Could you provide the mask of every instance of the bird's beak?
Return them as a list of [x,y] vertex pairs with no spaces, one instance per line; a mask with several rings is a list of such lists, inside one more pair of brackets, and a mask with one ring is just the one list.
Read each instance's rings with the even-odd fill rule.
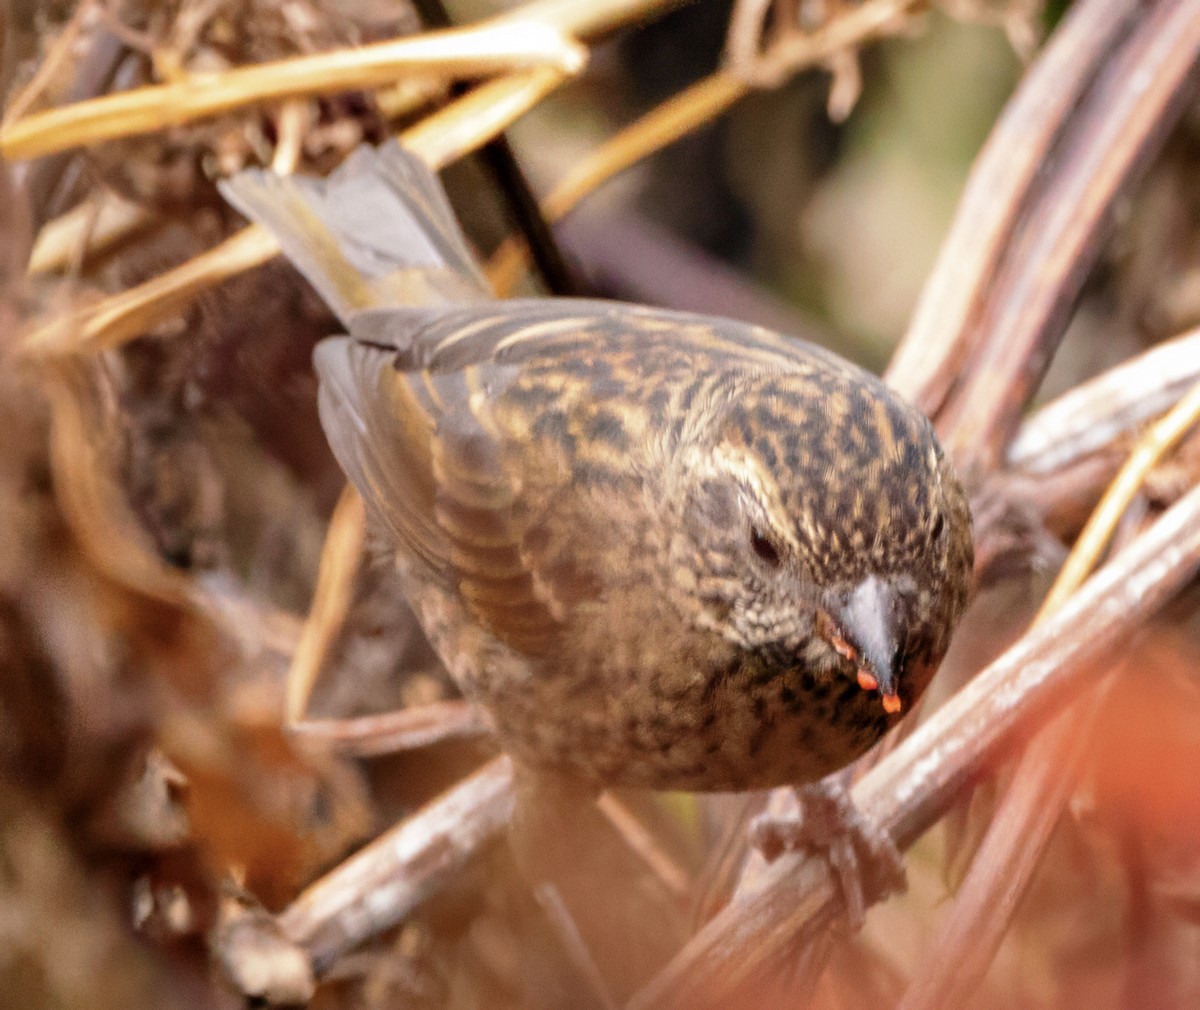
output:
[[863,580],[835,610],[849,651],[843,653],[858,665],[857,679],[860,687],[868,691],[879,690],[885,711],[893,715],[901,710],[901,701],[898,695],[901,655],[900,644],[901,626],[900,601],[895,591],[885,580],[873,575]]

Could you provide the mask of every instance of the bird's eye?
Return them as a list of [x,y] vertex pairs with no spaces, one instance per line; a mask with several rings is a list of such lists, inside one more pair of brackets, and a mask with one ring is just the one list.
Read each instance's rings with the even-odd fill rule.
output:
[[781,564],[781,553],[777,545],[764,533],[757,526],[752,526],[750,532],[750,540],[752,549],[758,558],[773,569]]

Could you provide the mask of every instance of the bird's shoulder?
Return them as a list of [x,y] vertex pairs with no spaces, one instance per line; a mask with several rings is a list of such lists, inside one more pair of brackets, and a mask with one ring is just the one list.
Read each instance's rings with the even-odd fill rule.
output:
[[362,342],[394,349],[397,367],[402,370],[444,372],[486,364],[522,366],[547,359],[611,358],[626,353],[639,355],[644,370],[670,369],[685,362],[691,371],[755,368],[821,373],[861,374],[855,366],[811,343],[737,320],[599,299],[553,298],[470,302],[424,310],[377,309],[359,312],[351,322],[351,335]]

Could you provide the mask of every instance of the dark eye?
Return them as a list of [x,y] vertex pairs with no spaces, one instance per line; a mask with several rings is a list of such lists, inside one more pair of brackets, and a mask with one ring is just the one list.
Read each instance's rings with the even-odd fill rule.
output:
[[944,528],[944,520],[940,511],[935,517],[931,529],[931,540],[936,543],[941,539]]
[[781,554],[779,549],[773,541],[757,527],[752,526],[750,532],[750,540],[752,549],[758,558],[771,567],[778,567],[781,563]]

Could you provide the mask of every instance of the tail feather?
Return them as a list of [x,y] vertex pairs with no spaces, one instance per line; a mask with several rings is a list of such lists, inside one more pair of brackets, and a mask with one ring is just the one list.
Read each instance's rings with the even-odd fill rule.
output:
[[234,207],[269,231],[285,253],[347,326],[353,316],[365,309],[399,307],[488,299],[489,288],[472,255],[437,176],[420,159],[394,141],[377,148],[362,145],[327,179],[280,175],[257,169],[244,171],[220,183],[221,192]]

